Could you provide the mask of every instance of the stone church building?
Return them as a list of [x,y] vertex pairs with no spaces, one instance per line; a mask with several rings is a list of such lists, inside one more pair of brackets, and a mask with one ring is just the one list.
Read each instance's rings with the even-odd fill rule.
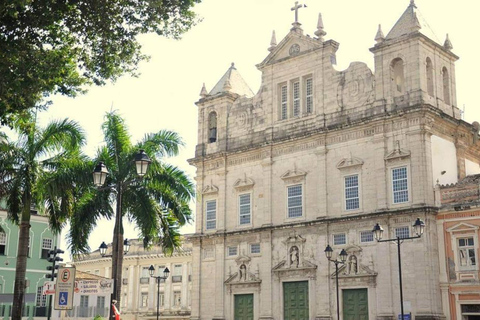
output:
[[[443,301],[439,277],[439,251],[436,219],[435,184],[455,183],[467,175],[480,173],[480,146],[477,142],[479,128],[463,121],[456,103],[455,56],[448,36],[442,45],[425,35],[417,17],[415,2],[411,0],[407,8],[385,37],[380,26],[373,45],[374,71],[361,62],[352,62],[346,70],[338,71],[334,68],[339,42],[326,39],[320,14],[314,38],[304,34],[296,14],[299,6],[295,4],[295,20],[288,34],[278,44],[273,34],[268,56],[256,67],[263,73],[260,89],[254,95],[233,64],[209,93],[204,86],[198,103],[198,142],[194,158],[189,161],[197,169],[196,178],[198,190],[195,233],[193,237],[192,304],[192,320],[295,319],[337,319],[337,289],[339,293],[340,319],[397,319],[400,312],[399,275],[397,246],[391,242],[375,242],[372,230],[376,222],[384,227],[384,238],[408,237],[415,236],[412,226],[418,217],[427,225],[422,237],[402,242],[403,310],[414,319],[446,319],[448,299]],[[348,255],[336,274],[335,264],[328,261],[324,252],[328,244],[333,248],[335,259],[343,248]]]

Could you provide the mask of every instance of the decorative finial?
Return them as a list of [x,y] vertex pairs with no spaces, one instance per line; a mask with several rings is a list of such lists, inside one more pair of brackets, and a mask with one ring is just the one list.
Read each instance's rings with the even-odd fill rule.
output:
[[318,40],[322,42],[323,41],[323,37],[327,34],[324,30],[324,27],[321,13],[319,13],[317,25],[317,29],[314,33],[318,38]]
[[274,50],[277,45],[275,31],[273,30],[271,39],[270,46],[268,49],[270,52]]
[[298,9],[304,7],[306,7],[306,5],[298,4],[298,1],[296,1],[294,7],[291,8],[291,11],[295,11],[295,20],[292,24],[294,27],[294,29],[299,28],[301,24],[298,21]]
[[410,0],[410,6],[412,6],[416,8],[415,1],[414,0]]
[[235,69],[235,65],[233,61],[231,64],[231,68],[230,66],[231,69]]
[[378,43],[380,43],[384,41],[385,39],[385,37],[383,33],[381,28],[381,24],[379,24],[377,33],[376,34],[375,38],[374,40]]
[[205,86],[205,84],[204,82],[200,93],[200,95],[203,99],[204,98],[208,95],[208,93]]
[[227,78],[224,84],[223,89],[225,91],[229,91],[233,88],[232,87],[229,79]]
[[447,32],[446,37],[443,47],[444,46],[445,49],[450,51],[451,49],[452,51],[453,47],[451,41],[450,41],[448,33]]

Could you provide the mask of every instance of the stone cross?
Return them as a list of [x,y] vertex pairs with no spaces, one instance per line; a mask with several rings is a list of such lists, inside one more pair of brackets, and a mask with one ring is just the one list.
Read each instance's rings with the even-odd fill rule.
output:
[[305,7],[305,5],[299,4],[298,5],[298,1],[296,1],[294,7],[291,8],[291,11],[295,11],[295,23],[298,23],[298,9],[304,7]]

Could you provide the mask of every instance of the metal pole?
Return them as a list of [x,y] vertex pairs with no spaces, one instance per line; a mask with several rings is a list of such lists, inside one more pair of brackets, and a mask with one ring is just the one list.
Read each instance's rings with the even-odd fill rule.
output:
[[400,298],[401,316],[401,320],[404,320],[404,315],[403,298],[402,279],[401,260],[401,249],[400,251],[401,242],[400,237],[397,237],[397,244],[399,271],[399,280],[400,294]]
[[336,294],[337,312],[337,320],[340,320],[339,303],[339,292],[338,275],[338,262],[335,261],[336,277]]
[[156,278],[157,282],[157,320],[159,320],[159,309],[160,303],[159,299],[160,295],[160,279],[161,281],[160,277],[158,277]]

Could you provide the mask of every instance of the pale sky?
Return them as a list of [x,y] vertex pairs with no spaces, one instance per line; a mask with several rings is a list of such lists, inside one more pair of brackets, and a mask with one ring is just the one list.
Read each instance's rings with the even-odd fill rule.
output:
[[[268,54],[272,30],[276,32],[277,44],[281,41],[289,31],[295,15],[290,9],[295,3],[289,0],[206,0],[194,8],[203,20],[178,41],[165,39],[154,35],[142,36],[143,52],[151,56],[151,60],[141,64],[139,78],[123,77],[115,83],[102,87],[90,87],[88,93],[75,99],[58,97],[48,111],[40,114],[40,122],[44,124],[51,119],[71,118],[77,120],[87,132],[88,145],[86,151],[91,157],[102,142],[100,126],[107,111],[117,109],[126,120],[134,141],[141,139],[145,133],[166,129],[177,131],[185,140],[186,146],[178,157],[170,160],[194,178],[194,168],[189,166],[186,160],[193,157],[196,143],[197,108],[194,103],[198,100],[201,87],[204,82],[209,92],[233,62],[240,73],[255,93],[259,90],[261,75],[254,65],[261,62]],[[313,35],[316,29],[318,14],[322,13],[326,35],[325,40],[333,39],[341,44],[337,53],[337,70],[345,70],[352,61],[364,61],[373,71],[373,55],[369,50],[375,43],[374,38],[380,23],[385,36],[409,4],[410,0],[341,0],[331,1],[305,0],[300,2],[308,6],[299,10],[299,19],[305,34]],[[427,33],[437,36],[433,40],[443,44],[447,32],[453,45],[453,52],[461,58],[456,64],[457,106],[461,109],[465,106],[465,121],[480,121],[478,90],[480,72],[479,53],[479,42],[480,20],[477,15],[480,4],[477,0],[416,0],[416,4],[421,15],[431,28]],[[96,250],[102,241],[112,242],[113,224],[103,220],[91,235],[89,243],[92,250]],[[125,237],[136,238],[138,233],[131,226],[126,228]],[[185,232],[193,232],[193,225],[184,229]]]

